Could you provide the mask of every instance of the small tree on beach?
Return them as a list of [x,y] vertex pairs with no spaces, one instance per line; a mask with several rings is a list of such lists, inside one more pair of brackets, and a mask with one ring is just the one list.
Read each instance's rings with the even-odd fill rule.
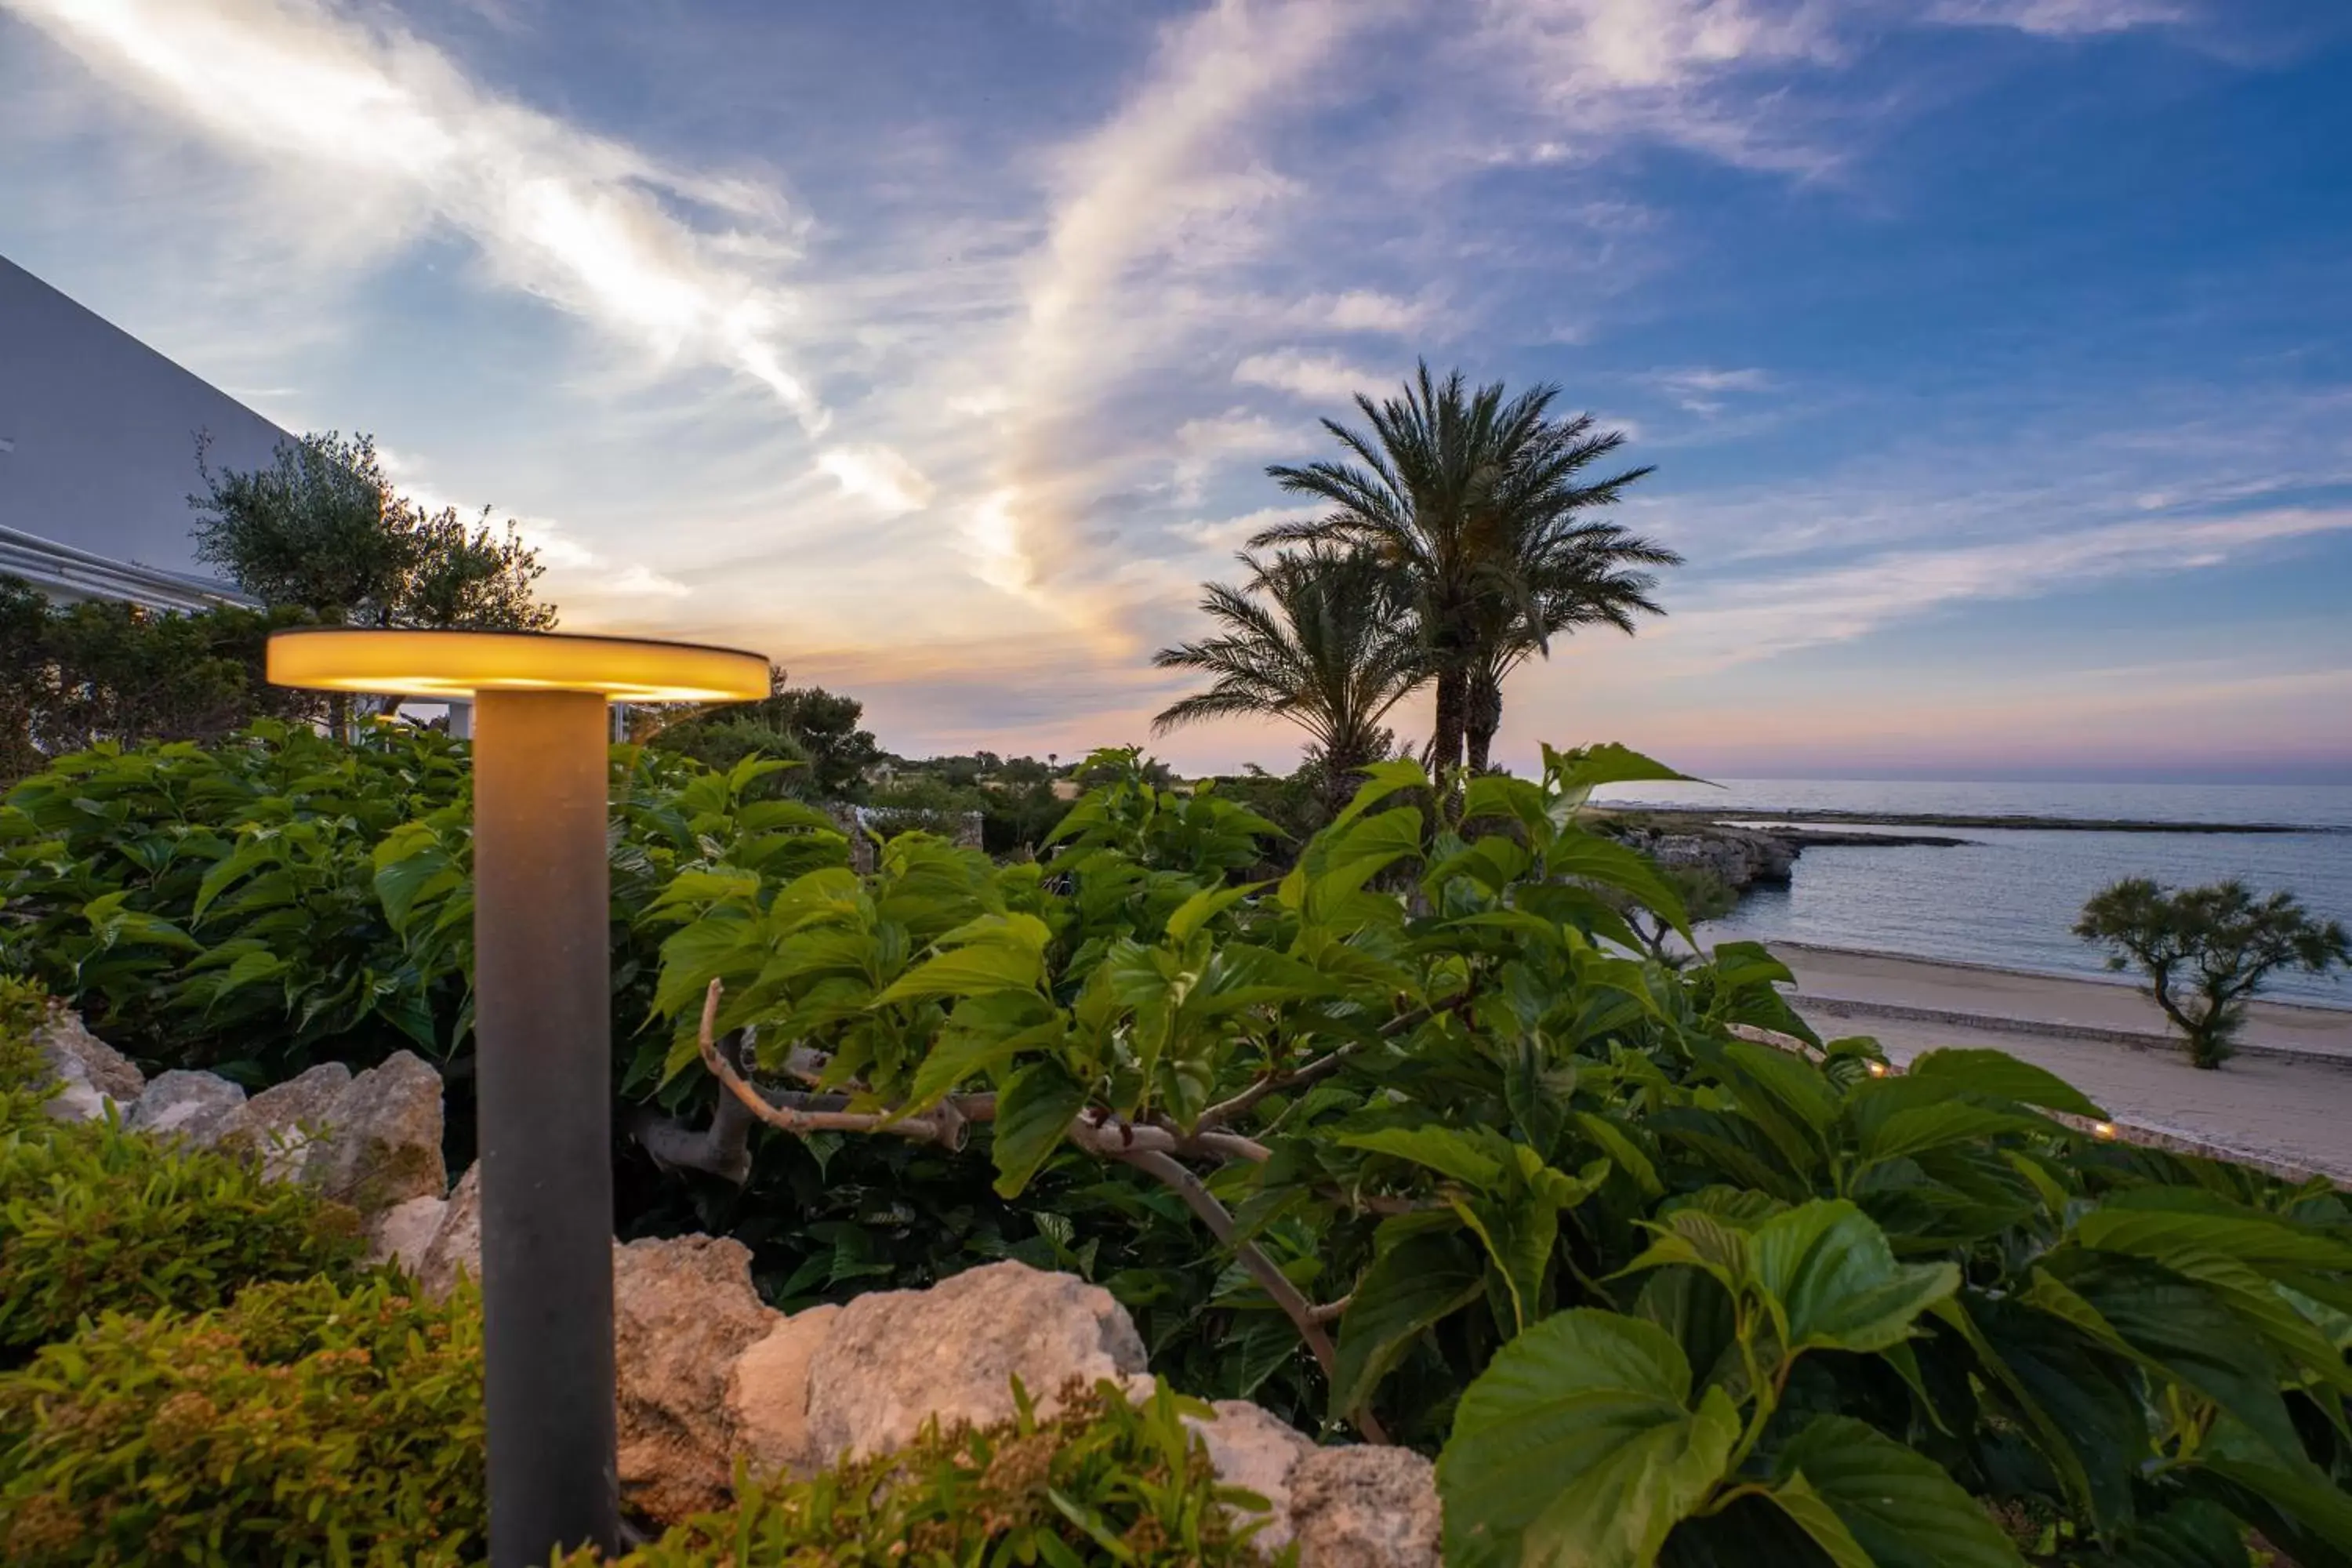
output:
[[2215,1069],[2231,1054],[2250,999],[2272,972],[2295,967],[2315,974],[2352,964],[2352,939],[2341,923],[2313,917],[2291,893],[2275,892],[2262,900],[2235,879],[2207,887],[2174,890],[2137,877],[2108,887],[2088,900],[2074,930],[2080,939],[2110,946],[2109,967],[2120,971],[2136,963],[2149,978],[2148,993],[2186,1038],[2193,1066]]

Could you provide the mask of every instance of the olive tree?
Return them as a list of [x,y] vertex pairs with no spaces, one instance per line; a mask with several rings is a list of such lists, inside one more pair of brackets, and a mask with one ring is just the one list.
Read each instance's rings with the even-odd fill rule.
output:
[[2191,1060],[2197,1068],[2216,1068],[2229,1056],[2244,1020],[2246,1004],[2266,978],[2281,968],[2297,968],[2315,974],[2352,963],[2352,940],[2339,922],[2316,919],[2291,894],[2282,891],[2260,899],[2238,879],[2175,891],[2142,877],[2118,881],[2088,900],[2074,930],[2084,940],[2109,946],[2108,967],[2119,971],[2137,964],[2148,977],[2147,992],[2186,1038]]

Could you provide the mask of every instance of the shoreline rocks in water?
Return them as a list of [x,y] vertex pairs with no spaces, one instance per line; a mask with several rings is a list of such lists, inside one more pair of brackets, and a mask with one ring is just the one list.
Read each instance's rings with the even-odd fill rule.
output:
[[1962,847],[1976,841],[1938,835],[1741,826],[1662,812],[1607,816],[1601,820],[1604,830],[1667,868],[1693,868],[1709,873],[1737,895],[1759,885],[1785,886],[1790,882],[1795,862],[1806,847],[1886,847],[1912,846]]

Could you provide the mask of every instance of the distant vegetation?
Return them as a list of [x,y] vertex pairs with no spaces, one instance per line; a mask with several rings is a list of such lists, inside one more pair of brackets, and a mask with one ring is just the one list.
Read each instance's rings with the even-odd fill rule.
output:
[[2074,931],[2084,940],[2110,947],[2109,968],[2137,967],[2147,978],[2147,993],[2182,1034],[2195,1067],[2216,1068],[2231,1054],[2251,999],[2272,973],[2292,967],[2317,975],[2352,965],[2352,938],[2337,921],[2319,920],[2286,891],[2260,898],[2237,880],[2175,891],[2147,879],[2127,879],[2105,889],[2087,902]]

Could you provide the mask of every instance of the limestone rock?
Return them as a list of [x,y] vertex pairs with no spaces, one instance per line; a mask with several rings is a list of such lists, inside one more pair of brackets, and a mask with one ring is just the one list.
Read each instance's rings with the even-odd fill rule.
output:
[[102,1120],[111,1100],[93,1084],[88,1068],[80,1059],[69,1052],[52,1050],[45,1053],[47,1064],[57,1083],[57,1089],[44,1105],[45,1113],[52,1120],[68,1123]]
[[33,1033],[36,1043],[42,1047],[53,1064],[67,1057],[79,1062],[95,1090],[127,1109],[140,1098],[147,1084],[143,1074],[126,1056],[88,1031],[79,1014],[59,1008]]
[[437,1227],[413,1268],[426,1297],[437,1301],[446,1298],[462,1276],[478,1282],[481,1272],[480,1199],[480,1167],[478,1162],[467,1169],[450,1194]]
[[418,1269],[442,1224],[449,1203],[441,1197],[426,1195],[405,1200],[379,1215],[368,1226],[370,1263],[394,1262],[414,1275]]
[[439,1074],[412,1053],[401,1050],[375,1068],[356,1075],[339,1093],[324,1117],[329,1130],[308,1152],[302,1166],[303,1180],[328,1196],[373,1215],[415,1196],[445,1194],[448,1185],[443,1156],[443,1086]]
[[784,1319],[736,1359],[727,1379],[727,1410],[736,1427],[736,1448],[755,1474],[784,1472],[801,1476],[821,1467],[822,1462],[810,1445],[808,1420],[811,1363],[843,1310],[835,1304],[820,1304]]
[[215,1134],[215,1146],[258,1160],[266,1175],[274,1180],[292,1180],[301,1175],[312,1147],[326,1141],[341,1098],[354,1079],[350,1068],[342,1063],[322,1063],[250,1099]]
[[618,1374],[618,1476],[627,1503],[666,1524],[726,1505],[730,1499],[735,1434],[727,1395],[730,1371],[745,1350],[769,1333],[781,1317],[761,1301],[751,1282],[749,1249],[731,1239],[695,1236],[671,1239],[642,1239],[614,1248],[615,1352]]
[[1289,1479],[1295,1468],[1317,1447],[1310,1439],[1261,1407],[1244,1401],[1230,1400],[1214,1403],[1214,1420],[1202,1421],[1188,1417],[1186,1424],[1200,1436],[1221,1482],[1258,1494],[1271,1505],[1269,1518],[1252,1542],[1267,1555],[1276,1554],[1291,1538]]
[[1042,1409],[1050,1409],[1071,1380],[1122,1379],[1146,1370],[1146,1353],[1130,1319],[1106,1289],[1008,1260],[967,1271],[926,1290],[874,1292],[848,1302],[814,1358],[810,1371],[809,1439],[821,1463],[848,1452],[863,1457],[905,1446],[932,1415],[946,1427],[961,1421],[987,1426],[1014,1414],[1010,1382],[1015,1375]]
[[176,1138],[196,1146],[207,1146],[245,1104],[246,1092],[240,1086],[209,1072],[177,1069],[165,1072],[148,1083],[126,1119],[126,1124],[156,1136]]
[[1318,1448],[1302,1458],[1289,1475],[1291,1531],[1299,1550],[1299,1568],[1439,1568],[1442,1518],[1431,1462],[1405,1448],[1379,1446]]

